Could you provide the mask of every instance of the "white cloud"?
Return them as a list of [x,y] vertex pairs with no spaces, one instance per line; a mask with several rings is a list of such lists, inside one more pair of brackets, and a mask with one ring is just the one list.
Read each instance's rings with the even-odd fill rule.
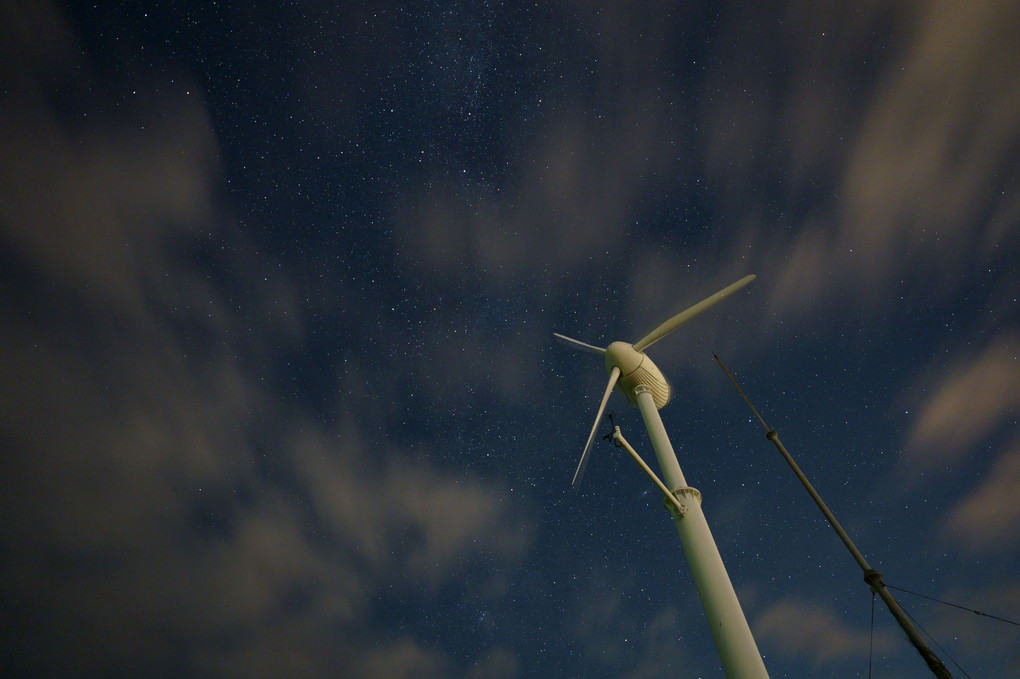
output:
[[1017,527],[1020,523],[1020,504],[1016,498],[1017,489],[1020,485],[1020,440],[1014,440],[1011,446],[1001,454],[978,485],[963,496],[948,512],[943,525],[944,533],[954,542],[975,553],[1005,553],[1013,551],[1020,543]]
[[[817,309],[837,298],[866,308],[873,317],[882,318],[901,301],[952,299],[974,268],[992,265],[1019,244],[1007,225],[1019,209],[1008,179],[1015,174],[1012,153],[1020,137],[1020,76],[1014,67],[1020,51],[1014,38],[1018,18],[1012,3],[996,0],[973,3],[960,0],[946,0],[895,6],[870,3],[847,10],[836,3],[807,12],[795,5],[784,19],[783,30],[794,33],[788,42],[800,50],[788,90],[759,92],[737,65],[724,65],[715,78],[723,92],[709,102],[712,152],[708,162],[717,184],[739,186],[738,220],[755,235],[753,257],[764,286],[769,286],[770,311],[783,315]],[[754,183],[772,175],[783,178],[783,188],[773,197]],[[736,239],[719,260],[730,263],[749,255]],[[752,50],[777,38],[749,38]],[[861,64],[862,55],[873,54],[873,60]],[[762,120],[776,120],[776,127],[762,125]],[[878,48],[876,32],[886,33]]]
[[946,370],[930,369],[914,386],[912,392],[927,395],[916,407],[917,413],[907,437],[907,456],[918,472],[946,466],[977,455],[978,446],[1004,424],[1014,419],[1020,404],[1020,361],[1017,335],[1005,333],[996,337],[978,353],[964,356]]
[[527,551],[532,537],[523,522],[502,499],[506,490],[487,486],[469,477],[440,470],[396,450],[385,451],[383,463],[367,464],[368,447],[361,442],[357,427],[349,416],[341,425],[342,437],[326,439],[321,431],[306,433],[295,448],[302,482],[308,485],[313,505],[328,528],[377,573],[400,576],[396,580],[424,581],[432,587],[452,578],[465,567],[465,560],[480,556],[506,563],[517,561]]
[[840,192],[846,209],[840,248],[856,251],[857,273],[864,286],[877,288],[894,276],[904,257],[925,257],[938,265],[941,282],[949,279],[975,256],[980,259],[984,249],[971,249],[968,244],[989,238],[988,220],[975,218],[987,202],[1020,132],[1020,79],[1011,64],[1018,52],[1013,38],[1017,15],[1011,3],[951,1],[926,3],[914,24],[916,31],[898,67],[887,70],[877,88],[857,140]]
[[[24,87],[0,112],[0,231],[9,275],[25,285],[16,296],[0,296],[0,421],[5,451],[0,478],[5,507],[0,539],[10,557],[0,561],[5,598],[17,614],[19,656],[11,663],[40,662],[42,674],[102,673],[111,667],[149,676],[155,664],[195,674],[322,676],[348,665],[363,668],[366,676],[444,676],[459,663],[410,637],[373,650],[355,642],[375,629],[371,608],[381,589],[395,581],[428,599],[432,586],[451,586],[470,567],[487,571],[515,563],[527,552],[532,537],[519,507],[501,503],[501,489],[380,440],[364,437],[377,405],[343,401],[341,426],[319,422],[274,391],[270,366],[283,353],[300,351],[307,330],[296,285],[282,269],[266,270],[264,256],[235,229],[230,206],[218,193],[217,143],[202,101],[167,85],[175,96],[128,105],[124,117],[89,108],[92,118],[70,124],[48,104],[31,60],[18,62]],[[47,66],[87,80],[87,67],[74,50],[55,50]],[[217,251],[219,283],[188,254],[195,246]],[[505,653],[485,661],[508,677],[514,663]]]
[[[869,633],[851,629],[834,614],[816,604],[802,599],[789,598],[773,603],[758,616],[751,627],[760,646],[772,649],[782,657],[804,659],[819,667],[850,657],[862,657],[867,655],[869,647]],[[882,635],[874,639],[876,649],[889,648],[892,640]]]

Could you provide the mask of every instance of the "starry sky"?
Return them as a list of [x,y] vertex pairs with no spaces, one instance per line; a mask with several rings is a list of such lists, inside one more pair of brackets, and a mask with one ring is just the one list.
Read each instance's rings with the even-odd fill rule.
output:
[[[601,358],[556,344],[553,331],[598,345],[638,339],[664,319],[751,272],[758,280],[648,350],[675,390],[662,416],[688,481],[704,495],[703,508],[772,677],[867,677],[925,676],[926,669],[879,601],[875,611],[860,572],[713,359],[719,354],[886,583],[1010,619],[1020,620],[1020,305],[1020,8],[1008,0],[885,2],[409,2],[99,3],[16,0],[0,5],[0,668],[10,677],[620,677],[723,677],[671,519],[657,492],[628,457],[605,441],[596,446],[579,491],[569,486],[607,378]],[[956,677],[1020,676],[1019,628],[898,592]],[[639,413],[615,393],[607,409],[642,456],[654,459]]]

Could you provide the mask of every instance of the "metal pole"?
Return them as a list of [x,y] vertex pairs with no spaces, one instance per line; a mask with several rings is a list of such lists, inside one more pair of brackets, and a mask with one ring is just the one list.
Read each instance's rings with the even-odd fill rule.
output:
[[687,485],[649,389],[639,385],[635,390],[637,403],[644,420],[666,484],[685,511],[678,510],[673,502],[667,505],[673,515],[687,561],[727,679],[768,679],[768,675],[702,510],[700,493]]
[[871,568],[869,564],[808,480],[780,440],[776,431],[768,427],[764,420],[751,403],[730,372],[716,354],[715,358],[752,411],[767,431],[766,437],[775,445],[860,567],[864,573],[864,580],[882,599],[913,645],[933,673],[940,679],[953,679],[946,667],[925,642],[905,613],[883,582],[881,573]]
[[664,496],[664,505],[674,516],[678,511],[682,516],[687,510],[687,506],[679,500],[678,495],[672,493],[655,474],[636,451],[623,436],[619,426],[614,426],[612,437],[614,441],[618,443],[622,446],[660,490]]

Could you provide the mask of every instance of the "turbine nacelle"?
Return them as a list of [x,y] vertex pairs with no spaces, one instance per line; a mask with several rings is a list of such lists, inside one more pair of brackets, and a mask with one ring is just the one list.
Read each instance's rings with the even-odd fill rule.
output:
[[607,370],[611,375],[615,367],[620,370],[617,386],[631,405],[637,406],[636,393],[639,386],[646,387],[651,393],[657,409],[662,409],[670,400],[671,388],[664,375],[647,355],[634,349],[632,344],[620,341],[611,343],[606,349],[604,357]]

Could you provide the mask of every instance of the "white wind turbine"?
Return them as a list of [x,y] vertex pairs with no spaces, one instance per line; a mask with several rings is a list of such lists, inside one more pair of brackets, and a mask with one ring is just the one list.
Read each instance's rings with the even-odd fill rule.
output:
[[623,445],[668,496],[667,507],[671,510],[696,587],[727,679],[767,679],[768,675],[701,508],[701,494],[686,482],[658,412],[670,400],[671,388],[665,377],[643,351],[685,323],[754,280],[755,275],[748,275],[666,321],[636,343],[614,342],[604,349],[558,334],[554,335],[569,345],[604,355],[609,380],[573,481],[574,487],[579,483],[588,460],[594,437],[614,387],[618,387],[630,404],[640,409],[665,481],[665,486],[656,478],[615,427],[614,438]]

